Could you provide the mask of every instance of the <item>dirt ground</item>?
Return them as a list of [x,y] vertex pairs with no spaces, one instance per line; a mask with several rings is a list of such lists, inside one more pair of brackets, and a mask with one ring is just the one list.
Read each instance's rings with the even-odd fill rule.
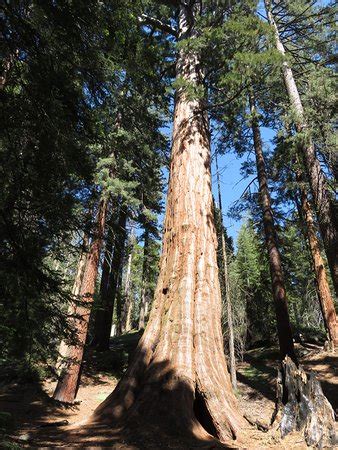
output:
[[[125,449],[134,450],[146,448],[174,448],[178,449],[207,448],[213,449],[220,448],[213,442],[202,442],[197,445],[183,444],[179,440],[155,439],[148,434],[127,437],[117,430],[106,428],[92,431],[85,440],[81,436],[81,445],[73,436],[71,445],[67,438],[68,432],[91,415],[94,410],[109,394],[114,388],[119,379],[105,372],[89,370],[84,373],[76,404],[67,406],[54,402],[51,397],[56,381],[48,380],[42,383],[20,384],[12,383],[0,385],[0,411],[11,413],[11,432],[6,436],[7,448],[51,448],[58,447],[71,448],[75,447],[88,448],[108,447],[119,450]],[[243,362],[238,363],[238,385],[237,394],[242,411],[250,421],[258,421],[263,425],[268,426],[274,409],[277,351],[273,349],[262,349],[247,351]],[[337,355],[324,352],[318,347],[310,345],[298,349],[303,354],[302,365],[308,371],[316,371],[324,392],[337,413],[338,403],[337,387],[338,383],[337,370]],[[260,449],[308,449],[301,434],[295,433],[281,441],[278,430],[261,431],[251,426],[248,430],[248,437],[241,448]]]

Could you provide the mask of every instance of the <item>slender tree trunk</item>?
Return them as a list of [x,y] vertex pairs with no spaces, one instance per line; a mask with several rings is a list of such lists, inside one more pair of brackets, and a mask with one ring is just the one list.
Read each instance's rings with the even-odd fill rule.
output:
[[119,279],[119,274],[121,270],[123,254],[126,236],[125,226],[126,228],[127,212],[123,207],[120,212],[115,241],[114,253],[112,258],[110,275],[107,278],[107,284],[105,289],[101,293],[101,300],[100,307],[97,311],[94,328],[94,332],[93,345],[96,345],[98,350],[104,351],[109,349],[110,337],[113,318],[113,314]]
[[122,321],[121,323],[122,315],[122,294],[123,296],[122,289],[122,266],[121,269],[118,275],[118,279],[116,287],[116,293],[115,298],[116,296],[115,307],[115,335],[119,336],[122,332],[121,325],[122,327]]
[[148,280],[149,274],[149,230],[145,227],[144,244],[143,262],[142,275],[142,281],[141,302],[138,329],[141,330],[145,328],[146,319],[148,315],[149,299],[148,285],[149,279]]
[[112,265],[114,264],[113,258],[115,242],[115,232],[117,227],[115,214],[113,213],[110,219],[109,223],[105,249],[103,260],[99,295],[96,299],[95,304],[95,309],[93,337],[91,344],[93,347],[97,346],[99,342],[99,338],[102,326],[102,321],[104,316],[107,300],[109,302],[111,290],[110,291]]
[[[133,254],[133,249],[132,247],[128,257],[125,280],[124,289],[124,300],[123,311],[121,321],[121,333],[125,333],[131,331],[131,316],[133,304],[132,297],[130,292],[131,284],[131,269]],[[133,236],[132,234],[131,241],[133,245],[134,243]]]
[[[224,353],[221,325],[221,298],[216,255],[217,239],[215,229],[211,188],[209,126],[207,116],[202,110],[203,101],[189,98],[182,89],[176,94],[174,117],[172,155],[160,272],[153,305],[146,329],[135,352],[133,361],[113,393],[96,409],[92,421],[102,423],[123,422],[124,426],[135,429],[136,424],[157,426],[176,436],[189,439],[202,438],[212,440],[212,435],[225,442],[244,434],[246,424],[238,409],[237,401],[233,393]],[[182,48],[178,51],[177,76],[196,86],[202,85],[198,54]],[[201,5],[197,2],[179,3],[179,34],[181,40],[195,35],[194,21]]]
[[280,351],[282,359],[278,377],[276,407],[273,419],[278,425],[282,437],[295,430],[302,431],[308,445],[320,446],[324,443],[332,444],[332,440],[334,425],[334,416],[332,407],[322,392],[320,384],[313,373],[309,378],[299,365],[295,354],[289,317],[280,255],[277,244],[277,238],[271,204],[259,125],[253,94],[249,96],[252,119],[251,123],[253,135],[259,186],[260,200],[263,212],[263,222],[268,252],[273,294],[275,305]]
[[306,191],[300,183],[301,217],[303,220],[305,228],[305,232],[308,240],[313,263],[314,270],[316,278],[317,291],[323,317],[323,320],[331,342],[335,347],[337,344],[337,326],[336,313],[327,278],[324,262],[321,255],[319,243],[318,241],[310,204],[308,200]]
[[251,125],[253,136],[259,187],[260,202],[263,215],[263,223],[269,259],[269,264],[272,283],[272,291],[275,305],[280,352],[282,361],[287,356],[297,363],[296,354],[295,356],[291,327],[289,317],[285,286],[280,254],[277,243],[277,237],[272,210],[266,170],[262,147],[262,143],[254,97],[251,93],[249,96],[250,108],[252,116],[251,121]]
[[[310,138],[305,138],[303,143],[300,148],[305,165],[318,218],[318,222],[324,245],[331,274],[336,293],[338,295],[338,228],[333,195],[332,196],[325,176],[318,161],[313,143]],[[282,69],[285,83],[290,102],[297,116],[295,125],[298,133],[306,133],[308,129],[301,100],[293,74],[292,70],[286,60],[283,61]],[[285,57],[285,50],[280,38],[278,28],[271,11],[271,4],[270,0],[265,0],[265,5],[268,19],[274,30],[277,50]]]
[[236,365],[235,352],[234,335],[233,320],[231,298],[230,286],[228,272],[227,254],[226,245],[223,227],[223,222],[222,199],[220,185],[220,180],[218,164],[217,151],[215,157],[217,178],[218,194],[219,206],[221,218],[221,232],[222,254],[224,277],[225,289],[227,312],[227,317],[229,337],[229,356],[230,376],[233,388],[237,390]]
[[[88,252],[89,238],[87,233],[85,233],[83,238],[81,254],[78,262],[76,274],[72,290],[72,300],[68,308],[68,317],[74,317],[76,314],[76,308],[77,302],[79,298],[82,283],[86,267],[87,260],[88,256]],[[65,367],[66,360],[68,356],[69,346],[65,340],[63,339],[60,344],[59,351],[59,355],[58,360],[56,366],[57,373],[60,374]]]
[[96,230],[89,250],[87,263],[80,290],[80,301],[76,309],[76,317],[74,321],[74,328],[76,332],[76,342],[68,349],[67,353],[69,360],[66,367],[63,371],[56,387],[53,397],[57,400],[70,403],[73,402],[76,396],[80,378],[80,370],[82,362],[84,347],[86,341],[91,309],[97,276],[101,250],[102,246],[105,227],[105,223],[108,203],[107,199],[102,199],[99,204],[97,218]]

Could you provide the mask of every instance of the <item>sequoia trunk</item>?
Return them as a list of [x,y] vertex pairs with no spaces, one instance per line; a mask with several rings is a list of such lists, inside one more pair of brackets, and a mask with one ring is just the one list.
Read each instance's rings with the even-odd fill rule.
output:
[[272,290],[275,306],[278,336],[281,358],[283,360],[285,356],[289,356],[293,361],[297,362],[296,356],[294,350],[293,340],[289,316],[281,259],[277,243],[277,238],[272,209],[267,176],[258,119],[256,110],[254,97],[250,93],[249,98],[251,114],[251,125],[252,129],[259,187],[260,204],[262,209],[263,217],[263,222],[266,244],[268,252],[270,270],[272,285]]
[[[221,299],[216,254],[216,237],[211,189],[209,125],[200,100],[188,97],[182,88],[176,93],[174,117],[172,154],[160,272],[153,305],[148,324],[136,350],[132,363],[114,391],[95,411],[93,421],[103,422],[122,421],[125,426],[135,428],[135,424],[158,426],[175,435],[212,439],[212,434],[224,442],[244,434],[245,422],[238,409],[237,401],[233,393],[225,359],[221,326]],[[194,51],[180,48],[178,52],[177,75],[197,88],[202,81],[198,56]],[[179,16],[179,39],[191,37],[195,33],[194,20],[200,8],[199,2],[185,4],[181,1]]]
[[80,378],[80,371],[87,334],[90,315],[98,269],[104,233],[107,208],[107,199],[102,199],[99,204],[97,216],[97,223],[95,232],[88,255],[86,267],[81,286],[80,297],[76,310],[76,316],[74,319],[74,327],[76,338],[74,345],[70,346],[67,353],[68,359],[67,365],[63,371],[56,387],[53,398],[60,401],[69,403],[73,402],[76,396]]
[[[324,245],[332,278],[336,293],[338,296],[338,240],[337,219],[335,209],[333,196],[331,196],[328,184],[319,162],[316,156],[315,149],[312,140],[309,138],[304,140],[300,147],[305,165],[318,218],[318,222]],[[307,131],[307,125],[301,100],[293,74],[292,70],[285,59],[282,66],[284,81],[291,104],[297,116],[295,125],[298,133]],[[276,46],[278,51],[285,57],[285,50],[280,38],[278,28],[272,13],[269,0],[265,0],[265,4],[267,15],[269,22],[273,27],[275,32]]]

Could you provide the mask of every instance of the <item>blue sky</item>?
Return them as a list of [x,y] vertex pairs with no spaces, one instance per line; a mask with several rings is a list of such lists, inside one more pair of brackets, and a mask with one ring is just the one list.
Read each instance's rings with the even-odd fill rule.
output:
[[[228,216],[229,209],[241,196],[243,192],[248,185],[255,177],[255,175],[244,179],[240,172],[242,161],[246,160],[247,156],[238,159],[233,152],[228,152],[223,155],[218,156],[218,161],[220,176],[223,213],[223,220],[224,224],[227,229],[228,235],[232,237],[235,245],[240,226],[243,220],[235,220]],[[264,144],[268,145],[275,133],[272,129],[261,127],[262,139]],[[217,200],[217,184],[215,162],[212,165],[212,185],[215,198]],[[252,191],[258,186],[256,180],[251,186]],[[253,165],[255,163],[254,159],[252,154]]]
[[[244,190],[256,175],[244,179],[240,171],[242,162],[248,157],[246,156],[239,158],[232,152],[228,152],[223,155],[218,155],[218,163],[220,175],[223,216],[223,222],[227,230],[228,235],[233,238],[234,245],[236,249],[237,236],[242,223],[245,217],[240,220],[234,219],[228,216],[229,210],[234,203],[239,200]],[[261,133],[264,146],[269,144],[275,134],[274,130],[269,128],[261,127]],[[212,186],[215,199],[217,201],[218,197],[216,171],[215,163],[213,160],[212,167]],[[171,138],[171,126],[163,131]],[[256,180],[251,186],[252,191],[258,188]],[[161,224],[164,218],[164,210],[158,219]],[[168,173],[165,169],[163,172],[165,177],[168,178]],[[254,166],[255,165],[254,154],[251,158]],[[166,186],[164,196],[166,196],[167,191]]]

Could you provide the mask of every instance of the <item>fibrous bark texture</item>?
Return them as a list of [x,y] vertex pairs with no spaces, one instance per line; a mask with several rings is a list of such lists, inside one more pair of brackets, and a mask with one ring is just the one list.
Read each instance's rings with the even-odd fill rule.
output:
[[254,97],[250,94],[249,99],[252,117],[251,122],[256,160],[257,173],[259,184],[259,189],[260,203],[263,215],[263,222],[265,238],[268,253],[273,295],[276,313],[277,327],[280,351],[282,360],[287,355],[294,361],[296,361],[291,327],[289,317],[285,286],[280,254],[277,242],[277,236],[272,209],[265,163],[262,146],[262,143]]
[[[307,175],[309,181],[318,219],[319,226],[323,241],[332,278],[336,293],[338,296],[338,223],[333,196],[331,194],[326,177],[321,167],[315,151],[314,145],[311,138],[304,137],[303,143],[300,148],[306,169]],[[282,66],[283,75],[286,88],[292,107],[297,116],[295,124],[298,133],[306,133],[308,128],[301,99],[297,87],[292,70],[287,61],[285,59]],[[270,0],[265,0],[265,4],[268,20],[275,30],[276,46],[278,51],[285,57],[285,50],[279,35],[278,27],[274,19],[271,9]]]
[[98,269],[104,233],[107,208],[107,199],[102,199],[99,204],[97,216],[97,223],[95,232],[88,255],[85,272],[82,281],[78,305],[76,307],[76,315],[73,323],[76,339],[74,344],[68,348],[67,354],[68,360],[66,367],[63,370],[55,390],[53,397],[56,400],[69,403],[73,402],[76,396],[80,378],[80,372],[85,344],[87,336],[90,315]]
[[274,420],[278,419],[277,422],[283,438],[289,433],[296,430],[303,432],[306,442],[309,446],[313,446],[321,448],[325,446],[332,448],[334,441],[334,412],[332,407],[324,395],[319,382],[313,372],[308,376],[301,367],[297,367],[291,359],[287,357],[283,361],[278,375],[277,386],[277,399]]
[[[95,411],[92,421],[102,423],[122,422],[125,426],[137,427],[138,422],[147,426],[157,426],[174,435],[192,435],[199,438],[212,439],[212,435],[223,441],[239,437],[244,431],[246,424],[238,409],[236,398],[233,393],[224,354],[221,326],[221,299],[216,256],[216,239],[211,192],[209,131],[207,117],[202,111],[202,101],[189,99],[183,90],[179,90],[176,96],[171,167],[159,279],[148,324],[136,350],[132,363],[114,391]],[[195,86],[201,83],[198,55],[180,48],[177,63],[177,74]],[[179,34],[181,38],[189,37],[194,31],[194,17],[199,9],[198,1],[187,5],[180,3]]]
[[323,319],[330,340],[334,347],[338,345],[337,326],[336,312],[327,277],[324,262],[322,257],[312,214],[311,206],[308,200],[306,191],[301,186],[301,204],[302,214],[304,221],[306,233],[308,239],[310,250],[312,257],[314,270],[315,272],[318,297],[322,311]]

